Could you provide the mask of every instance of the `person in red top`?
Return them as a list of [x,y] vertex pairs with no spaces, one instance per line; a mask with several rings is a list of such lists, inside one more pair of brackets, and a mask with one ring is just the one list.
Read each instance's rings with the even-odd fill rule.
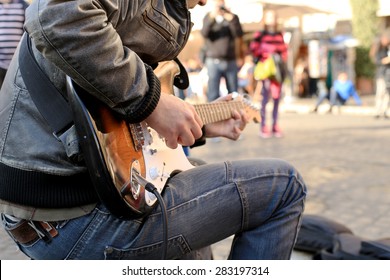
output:
[[[265,12],[263,17],[264,23],[264,30],[256,32],[253,39],[250,44],[249,48],[255,60],[255,63],[259,62],[263,62],[272,55],[275,58],[279,59],[282,64],[287,61],[287,46],[284,41],[283,34],[277,30],[277,20],[276,13],[270,10]],[[268,138],[272,136],[281,137],[282,135],[281,131],[278,125],[278,113],[281,94],[281,90],[283,79],[279,80],[274,76],[259,80],[262,84],[262,88],[261,92],[262,98],[260,113],[261,113],[261,121],[260,136],[264,138]],[[272,131],[269,130],[266,125],[266,106],[270,98],[272,97],[274,106],[272,116],[273,120],[272,125]]]

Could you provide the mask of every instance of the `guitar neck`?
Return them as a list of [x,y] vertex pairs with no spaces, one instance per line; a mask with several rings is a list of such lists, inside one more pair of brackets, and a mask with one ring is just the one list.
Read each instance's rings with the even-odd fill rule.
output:
[[244,108],[244,104],[240,101],[230,101],[228,102],[219,102],[203,104],[198,104],[194,105],[196,111],[201,118],[204,124],[208,124],[226,120],[232,117],[232,111],[235,110],[239,111]]

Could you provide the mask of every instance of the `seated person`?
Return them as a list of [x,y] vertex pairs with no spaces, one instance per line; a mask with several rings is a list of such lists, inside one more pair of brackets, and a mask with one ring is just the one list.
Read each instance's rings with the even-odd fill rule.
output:
[[352,97],[353,97],[357,105],[362,105],[362,102],[358,94],[352,81],[348,79],[348,77],[347,73],[343,72],[341,72],[338,76],[337,80],[334,81],[331,91],[330,98],[331,108],[330,106],[329,112],[331,112],[334,105],[340,106],[345,104],[351,96]]
[[[352,81],[348,77],[347,72],[340,72],[337,77],[337,78],[333,83],[332,87],[330,91],[330,107],[329,112],[332,112],[333,106],[337,105],[338,106],[344,105],[350,97],[353,97],[357,105],[362,105],[362,102],[358,94]],[[315,108],[314,107],[314,112],[316,112],[319,106],[326,97],[326,91],[320,95]]]

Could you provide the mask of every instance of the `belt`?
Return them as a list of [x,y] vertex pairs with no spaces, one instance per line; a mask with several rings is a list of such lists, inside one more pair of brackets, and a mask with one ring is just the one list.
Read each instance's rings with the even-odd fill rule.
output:
[[7,230],[14,239],[21,244],[30,244],[40,239],[42,239],[47,242],[51,242],[52,238],[58,235],[58,231],[55,227],[54,223],[38,221],[33,221],[23,220],[13,228]]

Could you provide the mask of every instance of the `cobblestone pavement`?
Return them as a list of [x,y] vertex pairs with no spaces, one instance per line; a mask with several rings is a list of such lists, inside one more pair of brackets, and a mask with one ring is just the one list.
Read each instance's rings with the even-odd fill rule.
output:
[[[388,226],[390,222],[390,189],[389,185],[390,179],[390,147],[389,143],[390,135],[390,119],[374,119],[373,114],[373,96],[363,97],[364,107],[346,106],[342,108],[340,113],[325,114],[327,107],[323,106],[318,114],[309,113],[315,99],[294,100],[282,104],[280,119],[280,125],[284,133],[284,138],[262,139],[258,137],[258,124],[248,124],[242,139],[236,142],[224,139],[217,142],[209,140],[205,146],[197,148],[191,151],[191,155],[210,162],[225,160],[267,157],[273,157],[285,159],[294,165],[302,174],[308,186],[308,195],[306,203],[305,213],[321,215],[346,225],[358,236],[370,239],[390,237]],[[0,259],[26,259],[10,241],[4,230],[0,228]],[[212,246],[215,259],[225,259],[229,251],[231,237]],[[295,252],[292,258],[303,259],[308,257]]]
[[[390,174],[388,170],[390,166],[388,140],[390,136],[390,119],[374,119],[373,106],[374,101],[372,96],[362,97],[366,106],[361,107],[351,106],[342,107],[340,113],[327,114],[327,106],[323,105],[318,115],[310,113],[315,100],[302,100],[297,104],[289,103],[283,105],[280,124],[286,136],[280,139],[262,139],[258,137],[259,126],[254,124],[248,126],[243,135],[243,139],[237,142],[233,142],[223,139],[217,143],[209,141],[205,148],[197,148],[192,151],[192,156],[198,157],[210,162],[232,159],[239,159],[263,157],[273,157],[285,159],[294,165],[302,174],[308,186],[308,195],[304,213],[320,215],[348,226],[355,235],[365,238],[374,239],[390,237],[389,227],[390,221],[389,211],[390,207]],[[214,245],[216,258],[224,259],[227,255],[231,242],[230,238]],[[293,252],[293,259],[306,259],[311,257],[299,252]]]

